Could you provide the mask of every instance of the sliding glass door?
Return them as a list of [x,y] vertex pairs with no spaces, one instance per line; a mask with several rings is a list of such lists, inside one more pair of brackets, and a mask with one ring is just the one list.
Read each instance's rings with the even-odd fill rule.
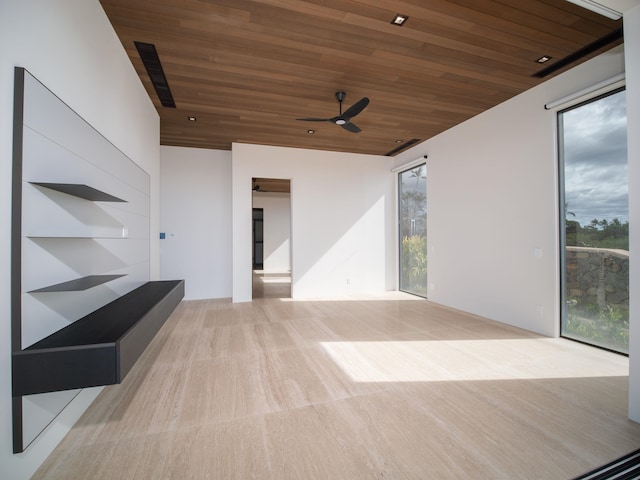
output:
[[400,173],[398,177],[399,205],[400,283],[400,290],[420,296],[427,297],[427,208],[426,185],[426,163]]
[[558,113],[561,169],[562,241],[562,293],[561,332],[563,336],[624,353],[628,353],[629,317],[629,251],[628,190],[626,136],[626,99],[623,89]]

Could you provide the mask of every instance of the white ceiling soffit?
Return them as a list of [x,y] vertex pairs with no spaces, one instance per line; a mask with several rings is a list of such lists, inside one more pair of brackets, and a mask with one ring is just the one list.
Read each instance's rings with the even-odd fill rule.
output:
[[607,5],[609,2],[606,0],[602,0],[598,2],[591,0],[566,0],[568,1],[577,5],[578,5],[614,20],[617,20],[623,16],[621,12]]
[[632,9],[636,7],[640,6],[640,0],[598,0],[598,2],[607,7],[623,14]]

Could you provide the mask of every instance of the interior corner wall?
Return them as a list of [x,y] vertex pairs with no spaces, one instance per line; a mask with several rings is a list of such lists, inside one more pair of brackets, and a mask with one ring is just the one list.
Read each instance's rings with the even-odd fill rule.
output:
[[291,265],[291,212],[290,193],[253,192],[253,208],[263,208],[263,272],[268,273],[284,273],[290,271]]
[[[630,245],[635,246],[640,245],[640,137],[638,133],[640,129],[640,4],[634,8],[626,11],[624,15],[625,49],[627,89],[626,95],[627,101],[628,160],[629,189]],[[630,256],[630,335],[629,358],[630,362],[629,385],[629,417],[636,422],[640,422],[640,255],[634,251]]]
[[[159,216],[158,200],[159,144],[159,118],[124,50],[97,0],[29,0],[3,0],[0,4],[0,183],[0,227],[5,232],[11,231],[11,194],[13,107],[13,78],[15,66],[23,66],[97,130],[151,176],[151,232],[157,231]],[[85,389],[24,453],[12,455],[10,308],[10,235],[0,236],[0,468],[3,478],[14,480],[29,478],[88,406],[100,389]],[[151,242],[151,279],[159,276],[159,250],[157,235],[151,235],[156,240]]]
[[620,47],[547,81],[399,155],[395,163],[399,165],[427,154],[428,240],[430,300],[548,336],[559,336],[559,247],[558,168],[556,145],[556,111],[544,109],[545,104],[590,86],[624,71],[624,50]]
[[165,239],[160,240],[161,250],[161,279],[185,279],[185,300],[212,298],[231,298],[231,151],[162,146],[160,150],[161,166],[160,231],[165,234]]
[[390,171],[392,161],[390,157],[233,143],[232,152],[233,302],[251,301],[252,242],[251,237],[252,177],[291,179],[292,298],[301,298],[367,292],[377,292],[394,289],[395,263],[393,228],[395,215],[394,178]]

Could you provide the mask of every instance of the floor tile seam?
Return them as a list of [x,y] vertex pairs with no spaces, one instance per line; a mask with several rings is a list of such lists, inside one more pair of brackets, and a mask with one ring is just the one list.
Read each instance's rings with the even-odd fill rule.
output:
[[[360,343],[386,341],[396,341],[403,342],[412,340],[403,339],[399,340],[391,336],[387,333],[377,333],[367,337],[366,340],[351,340],[343,336],[339,336],[324,340],[315,340],[311,341],[298,338],[293,339],[296,344],[289,346],[279,346],[250,348],[245,351],[232,353],[227,355],[205,356],[199,356],[196,354],[189,359],[181,361],[169,361],[157,360],[152,364],[186,364],[207,361],[212,361],[227,359],[237,357],[249,357],[256,354],[260,354],[272,352],[283,352],[293,350],[308,350],[318,347],[323,348],[322,343]],[[403,331],[403,335],[408,333]]]
[[267,415],[282,413],[283,412],[288,410],[279,408],[274,410],[262,412],[257,412],[249,414],[240,415],[229,418],[215,419],[193,423],[181,424],[180,421],[172,431],[176,433],[186,433],[193,430],[209,429],[221,426],[231,425],[235,423],[250,420],[257,420],[262,418]]
[[389,394],[390,390],[381,390],[377,392],[359,393],[340,396],[323,400],[311,402],[291,407],[280,405],[275,408],[270,409],[266,411],[256,412],[244,415],[234,416],[233,418],[219,419],[214,419],[210,421],[192,423],[181,426],[179,421],[171,431],[181,432],[206,427],[212,427],[218,425],[231,424],[235,422],[261,418],[272,415],[276,415],[289,413],[293,413],[317,406],[324,406],[336,403],[368,397],[377,396],[385,394]]
[[156,431],[119,435],[109,435],[108,438],[102,439],[96,439],[92,441],[85,441],[80,445],[76,445],[55,450],[56,455],[64,450],[68,453],[76,453],[81,450],[99,447],[103,447],[112,444],[116,446],[124,441],[140,441],[149,437],[167,435],[173,435],[175,429],[170,428],[168,429],[163,429]]
[[206,357],[200,357],[196,356],[189,362],[183,362],[185,363],[196,364],[212,362],[217,363],[221,363],[227,360],[235,360],[250,359],[256,356],[263,356],[270,353],[287,352],[293,350],[303,350],[311,348],[305,345],[294,345],[296,346],[271,348],[258,348],[236,353],[225,355]]

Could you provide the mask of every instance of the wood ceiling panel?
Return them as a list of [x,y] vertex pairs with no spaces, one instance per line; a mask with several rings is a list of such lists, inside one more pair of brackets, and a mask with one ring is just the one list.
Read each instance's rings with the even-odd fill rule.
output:
[[[621,24],[561,0],[259,0],[100,0],[159,114],[162,144],[209,148],[230,149],[233,141],[384,155],[411,138],[427,139],[542,82],[532,75],[543,68],[534,61],[542,55],[551,55],[555,62],[619,28]],[[138,41],[155,44],[177,108],[162,108],[133,42]],[[296,117],[333,117],[339,112],[335,91],[346,91],[344,110],[365,95],[371,102],[353,121],[363,130],[356,135],[328,122],[299,122]],[[403,28],[390,23],[396,12],[410,16]],[[188,116],[198,117],[196,122],[187,121]]]
[[290,179],[258,178],[252,178],[252,186],[254,191],[262,193],[290,193]]

